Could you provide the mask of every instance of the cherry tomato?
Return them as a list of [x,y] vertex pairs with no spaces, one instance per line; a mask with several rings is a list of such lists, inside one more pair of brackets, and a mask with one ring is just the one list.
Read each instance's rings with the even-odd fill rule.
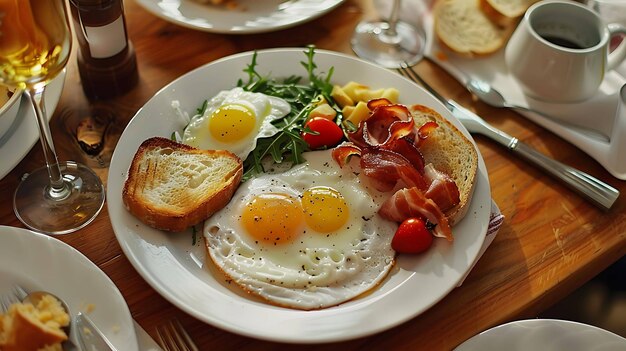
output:
[[307,127],[312,131],[316,132],[319,134],[302,133],[302,137],[312,150],[324,147],[332,147],[338,144],[343,139],[343,133],[340,127],[331,120],[321,117],[314,117],[305,124],[305,128]]
[[397,253],[420,253],[426,251],[432,244],[433,240],[433,236],[426,226],[424,220],[417,218],[410,218],[403,221],[399,226],[392,240],[391,246]]

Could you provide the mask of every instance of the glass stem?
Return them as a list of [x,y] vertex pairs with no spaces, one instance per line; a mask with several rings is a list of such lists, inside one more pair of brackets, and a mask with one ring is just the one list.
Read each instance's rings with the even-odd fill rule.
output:
[[389,37],[397,36],[396,26],[398,21],[400,5],[400,0],[394,0],[393,3],[391,13],[388,22],[388,28],[386,31],[386,35],[391,36]]
[[30,88],[25,91],[30,99],[36,115],[39,131],[40,139],[49,176],[50,183],[46,190],[46,196],[53,200],[61,200],[66,198],[70,195],[71,191],[68,185],[64,182],[55,150],[45,110],[44,101],[44,87],[39,88]]

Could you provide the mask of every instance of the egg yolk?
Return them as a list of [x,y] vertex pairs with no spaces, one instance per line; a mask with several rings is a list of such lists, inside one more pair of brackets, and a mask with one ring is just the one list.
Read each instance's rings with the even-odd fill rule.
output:
[[252,132],[255,128],[256,120],[254,112],[245,106],[237,104],[228,104],[220,107],[214,111],[210,118],[209,129],[212,136],[215,140],[225,143],[235,142],[244,138]]
[[323,233],[327,233],[335,231],[342,227],[348,221],[349,213],[349,208],[344,198],[340,192],[330,187],[324,187],[320,186],[307,189],[303,194],[302,201],[302,205],[304,212],[305,221],[309,227],[316,231]]
[[303,222],[303,210],[298,200],[290,195],[282,193],[268,193],[257,195],[246,204],[242,214],[242,222],[244,227],[251,236],[256,240],[264,242],[271,242],[275,244],[285,243],[294,239],[297,233],[299,233]]

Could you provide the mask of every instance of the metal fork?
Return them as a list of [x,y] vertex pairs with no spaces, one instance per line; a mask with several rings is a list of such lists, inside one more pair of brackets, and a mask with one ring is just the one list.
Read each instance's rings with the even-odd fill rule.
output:
[[176,319],[168,321],[164,324],[157,326],[156,331],[160,346],[166,351],[198,351],[197,347],[189,335],[184,329],[180,322]]

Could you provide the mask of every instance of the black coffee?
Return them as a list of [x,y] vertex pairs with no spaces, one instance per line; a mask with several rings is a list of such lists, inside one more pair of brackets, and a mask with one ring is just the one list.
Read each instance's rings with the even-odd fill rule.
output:
[[552,36],[548,36],[544,35],[543,38],[553,44],[563,47],[571,49],[583,49],[584,47],[568,39],[567,39],[560,37]]

